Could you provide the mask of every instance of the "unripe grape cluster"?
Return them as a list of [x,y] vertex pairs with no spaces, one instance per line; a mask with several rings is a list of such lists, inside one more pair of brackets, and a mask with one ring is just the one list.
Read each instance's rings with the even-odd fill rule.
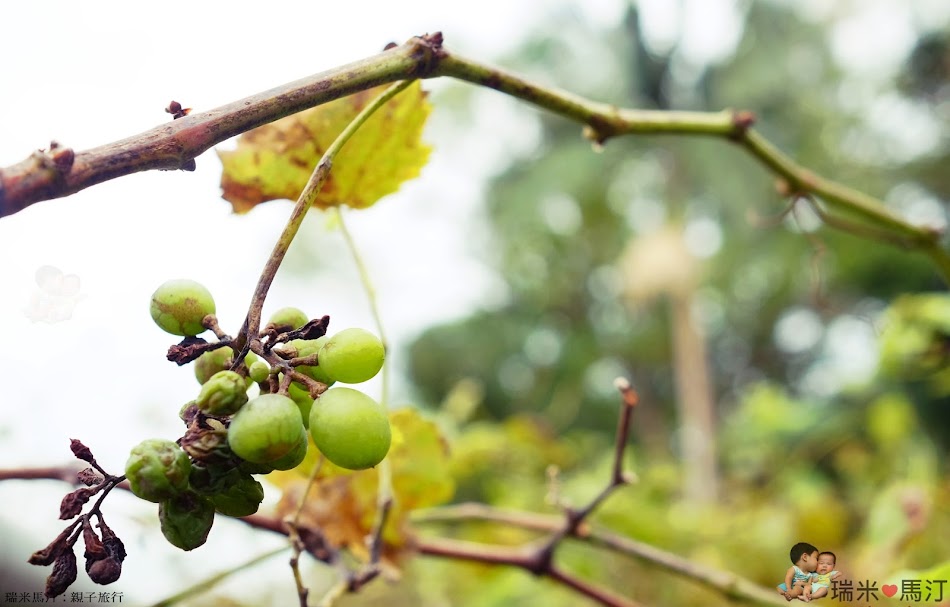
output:
[[[159,328],[186,339],[169,350],[169,358],[181,364],[194,361],[194,372],[201,389],[178,413],[188,429],[177,442],[161,439],[147,439],[132,449],[125,471],[133,494],[158,504],[162,532],[171,544],[188,551],[205,543],[216,512],[228,516],[247,516],[256,512],[263,498],[263,487],[252,475],[292,469],[303,463],[311,443],[331,462],[352,471],[374,467],[386,457],[391,443],[391,430],[386,409],[372,398],[354,388],[333,386],[336,382],[352,384],[368,381],[380,371],[386,358],[382,340],[365,329],[350,328],[325,336],[328,317],[312,321],[298,308],[282,308],[273,314],[258,337],[250,338],[242,359],[236,343],[217,328],[215,303],[208,289],[191,280],[171,280],[161,285],[152,296],[150,313]],[[213,327],[219,341],[210,343],[197,336]]]

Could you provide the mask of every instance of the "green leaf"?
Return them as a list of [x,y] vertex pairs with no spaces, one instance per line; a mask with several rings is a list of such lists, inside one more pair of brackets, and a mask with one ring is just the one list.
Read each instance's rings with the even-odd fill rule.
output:
[[[237,150],[217,151],[224,168],[221,181],[224,198],[230,202],[235,213],[246,213],[259,203],[277,199],[296,200],[324,152],[352,119],[374,98],[383,92],[386,87],[377,87],[301,112],[242,134],[237,141]],[[397,191],[403,182],[416,177],[427,161],[432,148],[421,141],[422,130],[432,107],[418,81],[377,110],[344,147],[334,161],[330,176],[315,201],[314,206],[325,208],[344,205],[354,208],[368,208],[384,196]]]

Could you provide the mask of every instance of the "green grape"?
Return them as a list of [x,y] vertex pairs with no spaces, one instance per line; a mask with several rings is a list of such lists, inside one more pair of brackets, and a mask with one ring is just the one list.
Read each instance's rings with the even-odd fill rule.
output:
[[250,366],[249,364],[248,374],[251,380],[256,383],[261,383],[267,380],[267,379],[270,374],[270,365],[264,361],[260,360],[255,360]]
[[185,551],[190,551],[204,544],[214,522],[215,507],[209,499],[200,495],[193,491],[186,491],[159,504],[159,517],[161,529],[167,540],[173,545]]
[[[325,335],[315,340],[293,340],[287,344],[296,349],[297,353],[296,357],[304,357],[317,354],[329,338]],[[296,367],[297,371],[329,386],[336,382],[329,376],[320,365],[308,366],[310,365],[301,365]]]
[[232,451],[240,458],[253,463],[269,463],[285,455],[297,446],[303,426],[298,406],[289,397],[278,394],[263,394],[245,404],[232,418],[228,431],[228,443]]
[[186,489],[191,468],[191,462],[188,456],[175,442],[163,439],[146,439],[131,450],[125,469],[125,474],[129,482],[132,493],[145,500],[157,503],[173,497]]
[[348,328],[327,339],[318,352],[319,367],[331,378],[344,383],[358,383],[366,381],[375,376],[382,367],[385,357],[385,349],[380,339],[368,331],[357,328]]
[[[225,370],[229,370],[233,362],[234,352],[229,346],[224,346],[204,353],[195,361],[194,372],[199,384],[205,384],[214,374]],[[249,366],[260,360],[253,352],[249,352],[245,358],[244,364]],[[248,379],[247,383],[249,387],[252,382]]]
[[214,374],[202,387],[196,402],[197,407],[206,414],[218,416],[233,415],[248,401],[246,379],[235,372],[225,370]]
[[292,330],[299,329],[309,321],[307,315],[300,309],[293,307],[284,307],[273,313],[269,319],[268,324],[273,324],[276,326],[289,326]]
[[309,396],[308,390],[298,385],[297,382],[291,382],[289,389],[289,396],[297,405],[300,411],[303,423],[305,428],[309,429],[309,417],[312,406],[315,400]]
[[190,485],[195,491],[211,500],[217,512],[229,516],[239,517],[246,516],[256,513],[264,497],[263,486],[248,473],[233,467],[215,466],[195,466],[190,477]]
[[296,446],[289,452],[285,455],[273,461],[268,464],[275,470],[291,470],[301,464],[306,456],[309,444],[307,431],[302,428],[300,438]]
[[158,326],[169,333],[182,336],[195,336],[207,330],[202,325],[203,317],[216,312],[215,304],[211,294],[202,284],[186,279],[177,279],[164,282],[152,295],[150,309],[151,316]]
[[391,429],[386,411],[379,403],[361,392],[351,388],[337,387],[327,391],[318,398],[311,410],[309,430],[315,444],[328,460],[340,467],[357,470],[373,467],[385,458],[391,443]]

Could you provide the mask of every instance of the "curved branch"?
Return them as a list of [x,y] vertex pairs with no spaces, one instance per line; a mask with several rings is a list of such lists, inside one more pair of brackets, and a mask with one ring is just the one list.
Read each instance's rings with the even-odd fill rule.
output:
[[11,215],[39,201],[66,196],[107,180],[146,170],[194,169],[194,158],[211,147],[241,133],[292,114],[371,87],[400,80],[446,76],[493,88],[585,125],[585,134],[597,144],[622,134],[663,134],[717,137],[738,144],[785,183],[788,195],[814,195],[824,200],[833,211],[858,218],[873,227],[892,232],[903,246],[917,249],[929,256],[946,282],[950,282],[950,254],[940,245],[940,232],[933,228],[916,226],[891,213],[879,199],[820,176],[799,165],[751,127],[755,119],[749,111],[692,112],[625,109],[592,101],[565,91],[532,83],[510,72],[450,53],[442,45],[442,35],[438,33],[418,37],[384,52],[208,111],[191,115],[176,114],[177,120],[123,140],[78,153],[54,143],[45,151],[37,151],[19,164],[0,170],[0,217]]

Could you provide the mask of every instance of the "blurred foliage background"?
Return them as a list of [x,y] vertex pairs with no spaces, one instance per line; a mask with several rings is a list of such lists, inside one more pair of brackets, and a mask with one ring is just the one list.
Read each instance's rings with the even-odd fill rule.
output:
[[[612,378],[628,375],[641,394],[631,461],[640,481],[611,498],[594,519],[615,531],[771,587],[782,580],[792,543],[807,541],[837,553],[839,568],[856,580],[907,580],[950,559],[950,483],[947,478],[950,299],[926,260],[888,244],[829,229],[803,203],[791,208],[761,166],[721,141],[655,137],[617,138],[594,154],[573,123],[525,109],[525,121],[536,121],[539,144],[501,173],[491,186],[485,209],[491,232],[483,251],[507,286],[505,302],[423,333],[411,347],[410,379],[449,431],[458,501],[476,500],[499,506],[556,512],[546,497],[548,465],[558,467],[561,497],[582,504],[607,481],[619,401]],[[691,57],[682,38],[661,48],[647,43],[635,5],[620,23],[605,29],[582,23],[569,11],[547,16],[528,43],[503,64],[546,82],[617,106],[691,110],[750,109],[759,117],[756,127],[802,164],[880,197],[899,215],[944,228],[950,185],[948,127],[950,116],[950,30],[919,27],[913,50],[896,73],[851,70],[832,53],[833,39],[849,16],[846,4],[810,17],[790,3],[760,1],[741,4],[742,29],[735,50],[714,61]],[[566,590],[516,571],[421,558],[408,567],[419,583],[370,590],[352,604],[392,604],[411,587],[406,604],[501,605],[520,604],[577,605],[585,602]],[[729,604],[729,599],[649,565],[570,544],[558,553],[570,569],[647,604]],[[433,531],[481,541],[519,543],[528,537],[509,528],[474,523],[431,527]],[[454,105],[463,126],[469,99],[461,87],[434,101]]]

